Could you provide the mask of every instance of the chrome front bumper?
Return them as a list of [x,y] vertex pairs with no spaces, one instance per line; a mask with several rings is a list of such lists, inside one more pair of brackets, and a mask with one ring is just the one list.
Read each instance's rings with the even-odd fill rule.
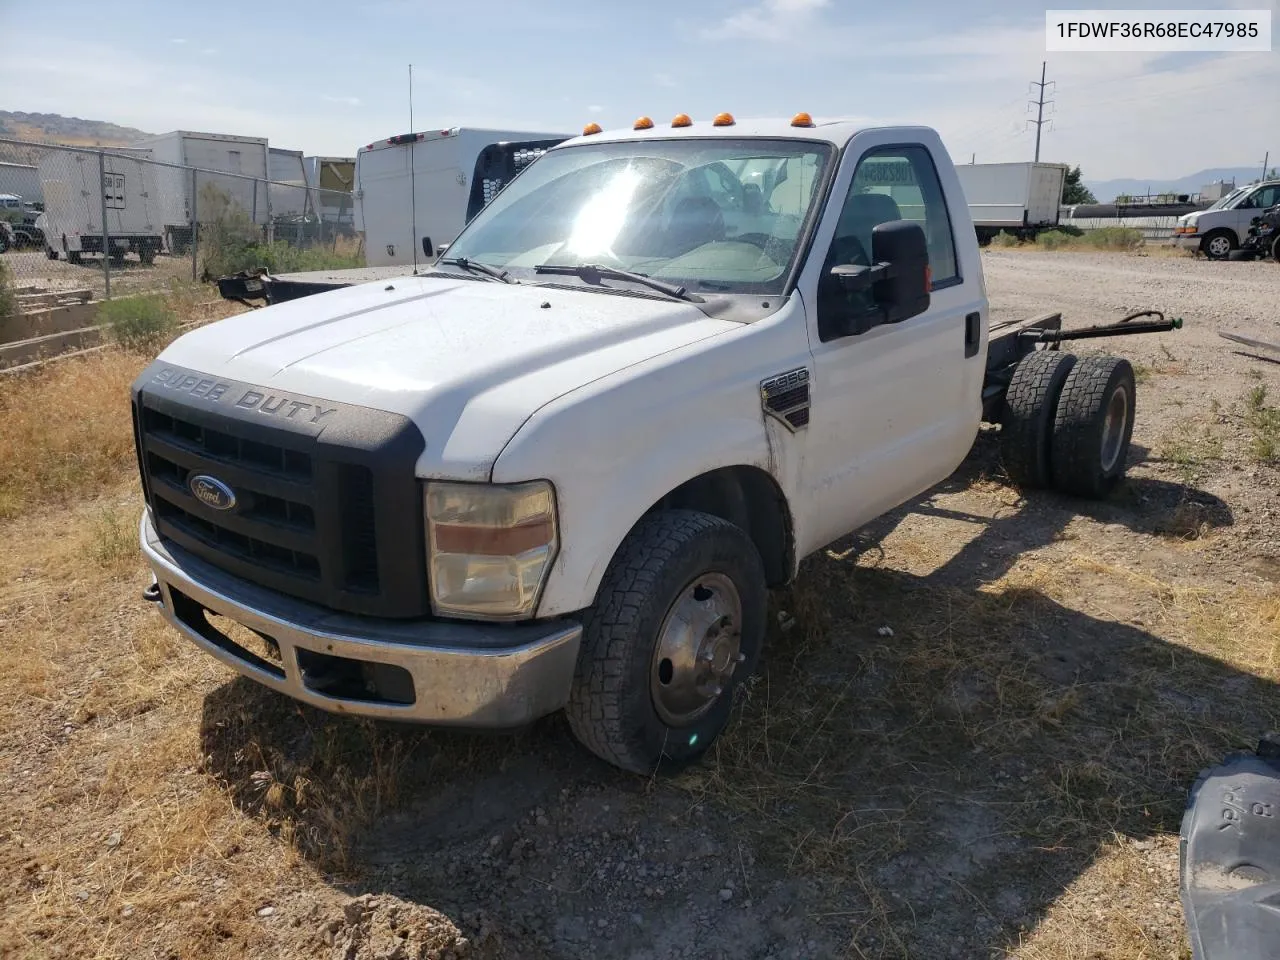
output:
[[[191,641],[239,673],[288,696],[332,712],[442,725],[500,728],[516,727],[559,709],[566,703],[581,640],[581,624],[569,621],[508,625],[430,621],[399,622],[339,614],[262,588],[225,573],[159,537],[145,510],[140,525],[140,544],[155,577],[164,618]],[[268,659],[239,644],[206,620],[205,611],[227,618],[273,642],[280,656]],[[368,678],[364,692],[353,695],[349,681],[335,694],[332,678],[335,672]],[[378,679],[389,680],[390,697],[380,691]]]

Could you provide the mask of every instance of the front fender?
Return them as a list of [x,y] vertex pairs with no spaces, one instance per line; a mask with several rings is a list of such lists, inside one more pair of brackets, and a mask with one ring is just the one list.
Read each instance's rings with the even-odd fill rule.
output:
[[802,308],[796,307],[775,318],[753,324],[643,363],[583,387],[543,407],[531,417],[499,456],[493,471],[493,482],[510,482],[538,478],[550,479],[556,488],[561,548],[546,583],[537,614],[540,618],[571,613],[591,606],[609,563],[628,532],[650,507],[689,479],[724,466],[755,466],[771,474],[790,502],[798,480],[801,434],[783,436],[766,428],[760,400],[760,381],[777,372],[809,363]]

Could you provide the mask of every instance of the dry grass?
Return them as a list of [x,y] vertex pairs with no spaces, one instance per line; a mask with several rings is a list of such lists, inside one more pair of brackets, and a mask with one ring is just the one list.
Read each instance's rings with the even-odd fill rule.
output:
[[61,361],[25,376],[0,380],[0,464],[0,518],[11,518],[38,504],[84,498],[86,493],[117,484],[126,471],[134,469],[135,459],[130,423],[129,386],[147,362],[143,356],[113,350]]
[[[925,505],[808,561],[796,587],[776,598],[779,623],[733,728],[705,762],[649,787],[702,803],[773,876],[811,877],[823,892],[809,907],[848,934],[848,957],[946,956],[956,930],[1021,960],[1185,957],[1176,897],[1176,834],[1187,787],[1198,771],[1280,721],[1280,597],[1271,587],[1240,581],[1228,524],[1203,497],[1120,496],[1112,506],[1133,528],[1120,534],[1054,500],[1025,500],[982,475],[981,453],[969,473]],[[135,546],[138,507],[126,389],[146,358],[108,351],[0,385],[0,504],[0,619],[8,658],[0,682],[0,943],[17,958],[312,956],[315,942],[261,922],[254,912],[266,903],[336,904],[362,865],[354,855],[362,831],[440,783],[527,752],[540,736],[474,740],[318,715],[239,680],[181,639],[137,600],[148,579]],[[1270,405],[1257,390],[1208,434],[1206,417],[1173,432],[1164,453],[1175,469],[1202,474],[1249,440]]]
[[[39,504],[80,499],[105,486],[111,486],[136,468],[130,421],[129,386],[164,343],[162,338],[137,351],[111,350],[65,358],[28,373],[0,378],[0,495],[0,520],[11,518]],[[186,282],[173,282],[162,297],[167,312],[189,326],[241,312],[244,308],[212,297],[208,288]]]

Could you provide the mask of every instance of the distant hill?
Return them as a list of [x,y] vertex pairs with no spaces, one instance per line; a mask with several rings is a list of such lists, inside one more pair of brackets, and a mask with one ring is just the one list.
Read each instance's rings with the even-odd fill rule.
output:
[[1144,195],[1150,193],[1194,194],[1210,183],[1220,180],[1244,185],[1258,178],[1261,173],[1261,164],[1250,167],[1224,168],[1211,168],[1176,179],[1166,179],[1154,178],[1145,180],[1123,178],[1104,181],[1083,181],[1100,203],[1109,203],[1120,195]]
[[0,135],[27,140],[51,142],[74,146],[125,146],[151,135],[146,132],[108,122],[70,117],[53,114],[0,111]]
[[[0,136],[37,142],[43,142],[82,147],[122,147],[152,135],[134,128],[121,126],[113,123],[52,114],[0,111]],[[41,151],[37,149],[0,144],[0,161],[29,164],[35,163]]]

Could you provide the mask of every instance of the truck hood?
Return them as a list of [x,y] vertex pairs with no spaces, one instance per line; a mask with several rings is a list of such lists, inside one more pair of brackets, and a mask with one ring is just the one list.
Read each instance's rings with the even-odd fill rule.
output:
[[170,345],[159,358],[175,365],[244,382],[401,414],[415,421],[427,442],[418,466],[419,476],[485,480],[504,445],[536,410],[565,393],[636,363],[740,327],[736,322],[709,318],[693,305],[646,297],[500,283],[433,275],[367,283],[251,311],[193,330]]

